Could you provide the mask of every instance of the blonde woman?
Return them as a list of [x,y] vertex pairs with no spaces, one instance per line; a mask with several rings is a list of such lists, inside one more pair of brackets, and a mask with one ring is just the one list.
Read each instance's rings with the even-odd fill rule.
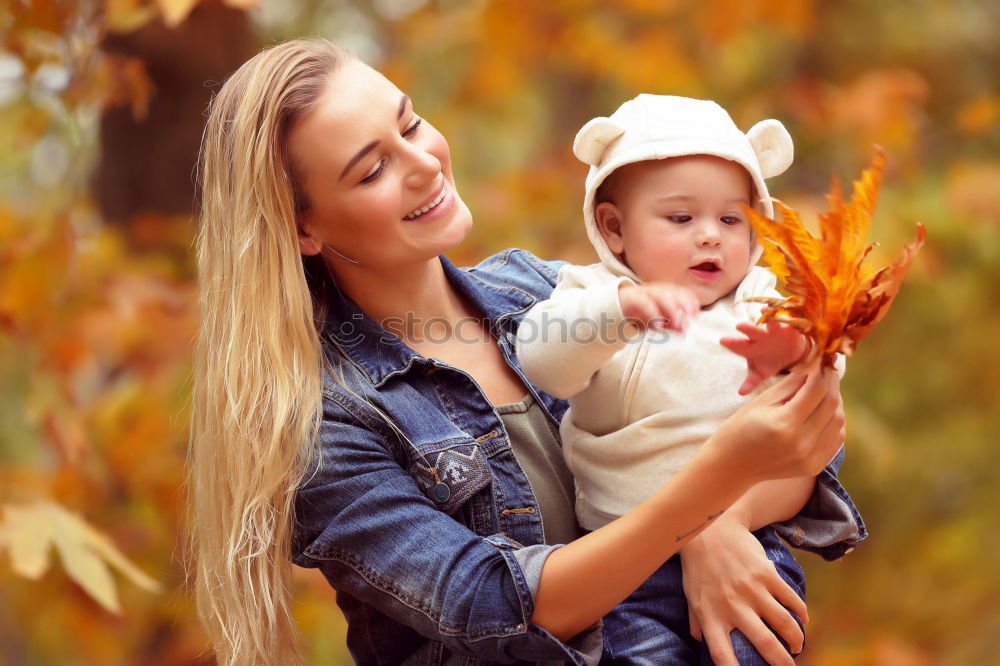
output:
[[[360,664],[598,663],[602,644],[600,620],[680,548],[689,549],[691,617],[700,626],[717,664],[735,664],[729,638],[744,635],[774,664],[793,663],[778,638],[799,650],[805,606],[780,578],[746,532],[720,516],[745,493],[768,493],[785,478],[818,474],[814,494],[792,529],[799,543],[833,557],[865,535],[863,524],[835,477],[844,420],[835,373],[792,374],[729,418],[690,465],[646,502],[611,524],[581,538],[572,513],[573,484],[559,454],[556,427],[567,405],[527,383],[511,350],[519,317],[552,290],[558,266],[520,250],[503,251],[471,269],[457,269],[442,255],[462,242],[473,221],[454,184],[448,144],[391,82],[327,41],[297,40],[269,48],[246,63],[223,85],[211,106],[201,157],[202,217],[197,241],[202,321],[195,352],[194,423],[190,463],[192,536],[199,612],[224,666],[300,663],[288,591],[291,564],[321,568],[349,622],[348,648]],[[792,517],[800,507],[775,502],[773,521]]]

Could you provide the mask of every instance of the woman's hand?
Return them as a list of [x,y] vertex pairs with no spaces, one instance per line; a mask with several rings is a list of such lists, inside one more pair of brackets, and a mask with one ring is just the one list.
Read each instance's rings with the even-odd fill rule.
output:
[[806,372],[793,372],[757,396],[724,421],[705,445],[704,453],[715,458],[715,465],[729,468],[734,476],[753,482],[775,479],[818,474],[833,457],[844,439],[844,412],[839,390],[839,375],[834,371],[822,370],[817,362]]
[[716,666],[738,666],[729,633],[738,628],[772,666],[793,666],[793,659],[765,623],[769,624],[785,641],[795,654],[801,651],[804,639],[802,631],[790,612],[795,613],[804,623],[809,622],[805,603],[778,574],[773,563],[768,560],[760,543],[744,525],[725,514],[682,548],[680,553],[683,573],[683,586],[689,607],[689,616],[692,635],[706,643]]

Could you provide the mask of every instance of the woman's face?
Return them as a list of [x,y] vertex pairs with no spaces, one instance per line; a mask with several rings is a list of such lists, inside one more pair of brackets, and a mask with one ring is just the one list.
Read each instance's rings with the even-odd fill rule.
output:
[[351,60],[336,71],[313,109],[294,124],[288,135],[288,147],[310,204],[301,223],[305,231],[299,235],[300,250],[307,255],[323,253],[335,271],[353,265],[337,256],[337,252],[356,262],[359,268],[391,269],[410,263],[426,261],[458,245],[472,226],[471,214],[455,189],[448,144],[440,132],[416,115],[409,98],[382,75],[361,62]]

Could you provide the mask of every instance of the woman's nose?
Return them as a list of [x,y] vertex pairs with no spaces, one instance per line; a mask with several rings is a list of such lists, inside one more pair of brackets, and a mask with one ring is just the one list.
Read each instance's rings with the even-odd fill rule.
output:
[[441,170],[441,164],[439,159],[434,155],[426,150],[412,144],[408,144],[413,148],[410,152],[410,164],[406,179],[407,187],[418,188],[426,184],[427,181],[436,177]]

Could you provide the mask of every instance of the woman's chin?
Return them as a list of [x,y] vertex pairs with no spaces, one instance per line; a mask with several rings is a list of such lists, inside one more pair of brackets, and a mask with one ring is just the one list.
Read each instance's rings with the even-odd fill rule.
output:
[[468,235],[471,230],[473,225],[473,221],[471,213],[465,203],[460,200],[457,200],[453,218],[450,222],[447,229],[442,235],[442,243],[448,246],[441,252],[448,252],[461,244]]

